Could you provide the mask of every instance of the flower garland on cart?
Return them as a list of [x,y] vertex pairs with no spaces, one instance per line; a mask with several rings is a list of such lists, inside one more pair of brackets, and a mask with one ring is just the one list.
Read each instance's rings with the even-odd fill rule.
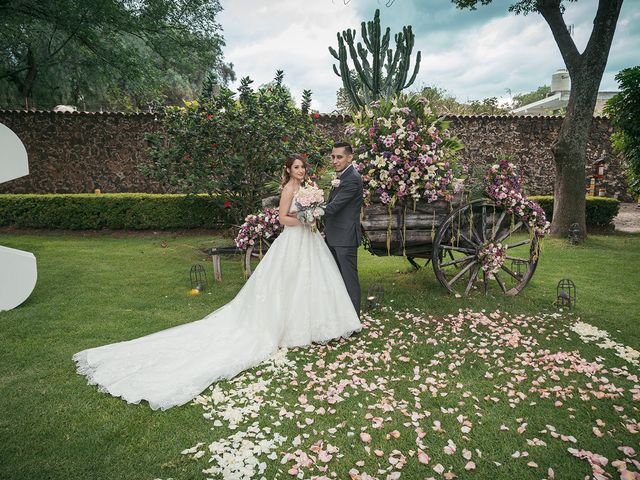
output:
[[263,241],[266,240],[272,241],[282,232],[282,226],[279,221],[279,213],[277,208],[267,208],[256,214],[251,214],[246,217],[244,222],[241,226],[238,234],[235,239],[236,247],[241,251],[246,252],[251,247],[258,245],[262,253]]
[[[550,225],[546,218],[544,210],[533,200],[529,199],[523,191],[522,180],[514,164],[505,157],[489,168],[484,180],[484,190],[486,195],[495,202],[496,206],[505,208],[507,212],[513,214],[528,225],[531,234],[541,238],[548,233]],[[507,246],[500,243],[493,243],[489,242],[482,247],[478,253],[483,269],[489,278],[493,278],[494,274],[500,270],[507,257]]]

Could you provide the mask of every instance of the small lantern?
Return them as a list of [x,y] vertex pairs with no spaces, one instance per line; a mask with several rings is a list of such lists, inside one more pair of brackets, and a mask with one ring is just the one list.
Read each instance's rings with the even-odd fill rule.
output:
[[582,231],[579,224],[575,223],[570,226],[568,234],[568,238],[571,244],[578,244],[582,239]]
[[208,280],[206,272],[201,264],[193,264],[190,270],[190,276],[191,288],[201,292],[208,288]]
[[529,263],[526,261],[517,259],[513,259],[511,262],[511,269],[521,280],[526,270],[526,265]]
[[379,284],[373,284],[368,288],[367,301],[367,306],[369,310],[372,310],[379,307],[382,303],[384,295],[384,289],[383,285]]
[[608,157],[604,156],[594,162],[593,173],[595,174],[596,178],[600,179],[604,178],[604,174],[606,169],[607,169],[607,158]]
[[557,291],[556,306],[564,308],[565,307],[570,308],[574,307],[577,299],[576,294],[576,287],[573,281],[569,279],[561,279],[557,286]]

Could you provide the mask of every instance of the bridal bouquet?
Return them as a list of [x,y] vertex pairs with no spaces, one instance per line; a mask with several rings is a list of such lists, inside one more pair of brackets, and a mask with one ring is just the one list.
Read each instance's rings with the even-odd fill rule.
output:
[[315,221],[324,215],[324,192],[315,183],[308,183],[300,188],[295,198],[295,204],[297,208],[297,217],[300,222],[304,224],[310,224],[313,231],[316,231]]

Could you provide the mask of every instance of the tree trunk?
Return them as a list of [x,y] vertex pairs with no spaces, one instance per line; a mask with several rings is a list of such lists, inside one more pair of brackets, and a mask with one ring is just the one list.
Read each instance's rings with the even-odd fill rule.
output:
[[567,112],[562,124],[558,138],[554,146],[554,156],[556,171],[554,187],[554,208],[550,234],[560,237],[565,237],[574,223],[580,227],[582,239],[586,238],[585,205],[585,183],[586,149],[599,87],[605,68],[623,0],[600,0],[594,22],[594,26],[584,52],[580,54],[569,34],[563,18],[560,0],[538,0],[538,9],[549,25],[562,55],[571,79],[571,90]]
[[579,75],[573,75],[569,102],[566,114],[553,150],[556,172],[554,187],[554,207],[551,234],[555,236],[566,236],[572,224],[578,224],[582,233],[582,239],[586,238],[585,203],[585,180],[586,150],[601,77],[594,77],[588,69],[582,69]]

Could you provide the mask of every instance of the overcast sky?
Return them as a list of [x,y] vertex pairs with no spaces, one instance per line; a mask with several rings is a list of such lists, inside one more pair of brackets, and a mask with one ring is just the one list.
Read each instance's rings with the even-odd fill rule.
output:
[[[436,86],[445,89],[461,101],[494,97],[507,100],[509,95],[531,91],[544,84],[550,84],[552,72],[565,66],[548,26],[540,15],[518,16],[508,13],[507,8],[514,0],[496,0],[490,5],[474,11],[456,9],[449,0],[395,0],[390,7],[386,6],[389,0],[221,0],[224,10],[220,17],[226,43],[224,51],[226,60],[232,62],[238,78],[248,75],[259,85],[272,80],[277,69],[284,69],[286,82],[299,103],[303,89],[313,90],[313,108],[325,113],[334,111],[337,91],[342,82],[332,71],[333,58],[328,51],[329,44],[337,49],[336,32],[356,27],[358,40],[361,21],[372,19],[376,8],[380,8],[382,28],[391,27],[392,38],[405,25],[412,25],[415,36],[414,58],[417,50],[422,52],[421,68],[413,88]],[[640,0],[627,0],[623,6],[600,91],[618,90],[614,77],[619,70],[640,64]],[[565,23],[574,25],[574,39],[579,50],[583,50],[590,34],[598,0],[581,0],[575,3],[567,3]]]

